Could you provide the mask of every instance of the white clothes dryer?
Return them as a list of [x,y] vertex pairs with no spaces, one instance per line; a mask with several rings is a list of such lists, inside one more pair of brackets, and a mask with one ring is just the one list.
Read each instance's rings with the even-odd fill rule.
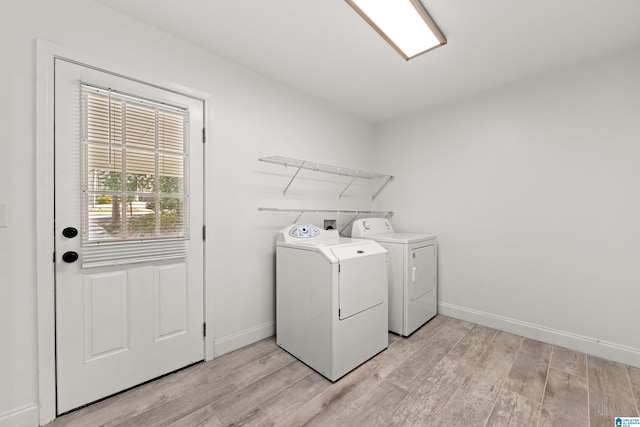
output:
[[384,218],[367,218],[358,220],[353,223],[351,237],[356,238],[374,239],[388,251],[389,261],[389,295],[388,299],[389,313],[389,331],[407,337],[437,314],[437,241],[436,236],[424,234],[408,233],[396,233],[388,219]]
[[337,230],[323,230],[308,224],[295,224],[278,232],[276,247],[276,341],[279,346],[333,382],[388,347],[387,262],[387,251],[375,241],[344,238],[339,237]]

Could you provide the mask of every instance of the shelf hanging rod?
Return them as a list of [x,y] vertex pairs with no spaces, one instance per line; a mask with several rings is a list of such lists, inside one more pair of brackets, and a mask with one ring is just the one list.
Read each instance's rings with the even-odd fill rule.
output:
[[266,212],[284,213],[295,214],[310,214],[333,213],[339,215],[378,215],[388,217],[394,216],[394,211],[384,211],[362,210],[329,209],[285,209],[281,208],[259,207],[257,211]]

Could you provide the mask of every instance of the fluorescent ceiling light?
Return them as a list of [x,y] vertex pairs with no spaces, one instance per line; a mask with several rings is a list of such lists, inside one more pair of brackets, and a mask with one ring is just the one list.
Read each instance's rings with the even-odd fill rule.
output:
[[407,60],[447,43],[446,39],[419,0],[345,0],[359,14],[397,51]]

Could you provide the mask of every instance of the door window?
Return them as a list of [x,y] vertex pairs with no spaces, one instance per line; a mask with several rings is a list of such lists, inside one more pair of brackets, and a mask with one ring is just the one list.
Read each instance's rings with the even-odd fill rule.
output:
[[189,165],[188,139],[189,109],[170,105],[82,83],[81,87],[82,177],[82,266],[86,268],[181,258],[186,257],[186,241],[189,237],[189,186],[187,180]]
[[83,85],[82,89],[83,199],[83,242],[137,241],[164,238],[185,238],[188,234],[188,194],[186,180],[188,165],[187,139],[188,111],[104,89]]

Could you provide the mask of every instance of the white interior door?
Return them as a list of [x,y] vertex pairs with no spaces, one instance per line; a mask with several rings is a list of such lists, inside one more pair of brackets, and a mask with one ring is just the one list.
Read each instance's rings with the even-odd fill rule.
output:
[[55,69],[55,223],[57,412],[62,413],[198,361],[204,359],[203,318],[203,102],[191,98],[56,58]]

